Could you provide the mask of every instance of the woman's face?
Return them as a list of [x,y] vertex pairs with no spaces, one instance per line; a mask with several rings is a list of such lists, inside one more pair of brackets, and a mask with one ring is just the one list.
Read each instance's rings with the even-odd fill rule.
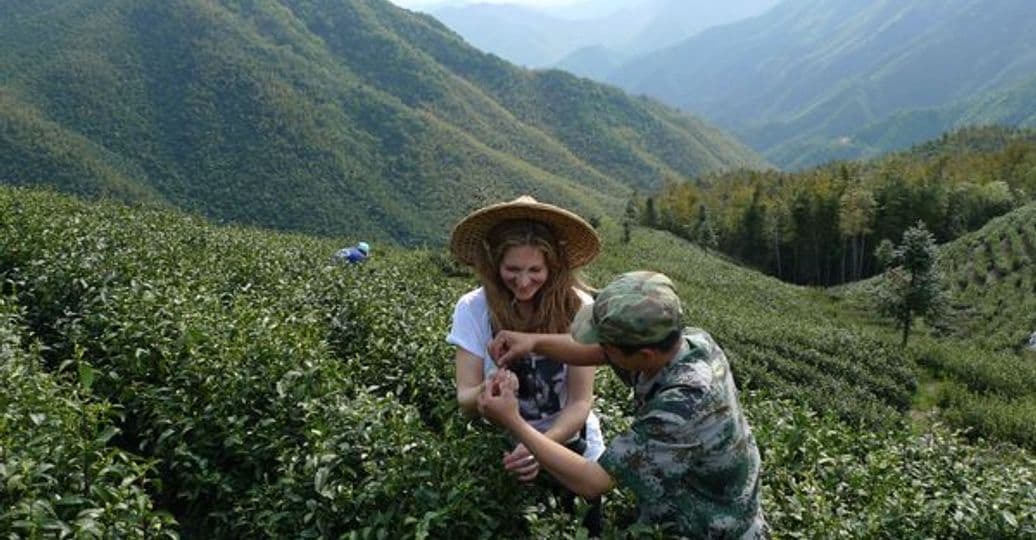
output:
[[543,252],[539,248],[532,246],[525,245],[511,247],[506,250],[502,258],[499,269],[500,276],[505,285],[519,302],[528,302],[532,300],[548,278],[548,270]]

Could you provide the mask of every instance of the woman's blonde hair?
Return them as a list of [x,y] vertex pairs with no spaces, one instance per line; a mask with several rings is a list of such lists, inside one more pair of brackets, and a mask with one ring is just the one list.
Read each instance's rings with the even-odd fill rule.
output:
[[[527,220],[512,220],[502,222],[491,229],[484,239],[482,253],[475,265],[475,269],[486,292],[493,331],[506,330],[541,333],[567,333],[572,320],[582,303],[574,287],[585,288],[581,281],[576,277],[550,228],[543,223]],[[532,317],[523,317],[511,292],[500,276],[500,266],[506,252],[512,247],[529,246],[539,249],[543,254],[547,270],[547,278],[533,299]]]

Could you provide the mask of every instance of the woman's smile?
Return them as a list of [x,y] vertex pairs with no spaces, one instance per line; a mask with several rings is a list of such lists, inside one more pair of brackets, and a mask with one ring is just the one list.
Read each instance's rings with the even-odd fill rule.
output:
[[524,245],[509,248],[505,253],[501,261],[499,272],[502,280],[518,302],[528,302],[533,299],[548,278],[548,272],[544,256],[540,249],[533,246]]

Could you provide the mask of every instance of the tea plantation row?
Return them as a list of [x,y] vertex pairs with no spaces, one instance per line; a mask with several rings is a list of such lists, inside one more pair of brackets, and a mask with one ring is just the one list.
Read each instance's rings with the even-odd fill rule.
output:
[[1026,345],[1031,333],[1036,332],[1036,203],[1031,203],[995,219],[982,228],[941,248],[941,265],[956,308],[952,324],[956,335],[983,348],[1016,352]]
[[[460,416],[453,401],[452,350],[443,340],[454,300],[473,283],[470,277],[446,278],[440,254],[382,249],[363,267],[330,266],[335,241],[216,226],[164,210],[85,203],[49,193],[0,188],[1,363],[4,415],[0,427],[0,486],[29,486],[0,491],[0,531],[17,536],[152,537],[162,534],[212,538],[267,537],[575,537],[579,520],[557,511],[546,487],[518,489],[499,464],[507,440],[493,428]],[[968,443],[937,425],[917,436],[902,421],[914,384],[908,357],[870,333],[837,322],[836,309],[814,291],[786,286],[701,254],[669,236],[638,231],[628,251],[606,230],[606,255],[588,273],[595,284],[632,267],[661,269],[675,278],[688,308],[688,322],[709,329],[730,352],[764,459],[767,515],[778,537],[1036,536],[1036,463],[1028,453]],[[629,396],[609,372],[600,371],[597,404],[610,436],[629,423]],[[618,491],[606,501],[608,536],[665,534],[630,526],[635,507],[626,493]]]

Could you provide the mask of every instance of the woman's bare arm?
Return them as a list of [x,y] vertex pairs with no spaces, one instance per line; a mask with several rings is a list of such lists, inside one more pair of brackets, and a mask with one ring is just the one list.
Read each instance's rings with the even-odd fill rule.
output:
[[479,415],[478,406],[478,397],[484,385],[483,360],[469,351],[458,347],[455,356],[455,366],[456,398],[461,410],[467,414],[474,416]]
[[593,383],[595,368],[591,366],[569,366],[567,378],[567,401],[553,425],[544,434],[555,441],[563,444],[581,430],[585,423],[593,404]]

